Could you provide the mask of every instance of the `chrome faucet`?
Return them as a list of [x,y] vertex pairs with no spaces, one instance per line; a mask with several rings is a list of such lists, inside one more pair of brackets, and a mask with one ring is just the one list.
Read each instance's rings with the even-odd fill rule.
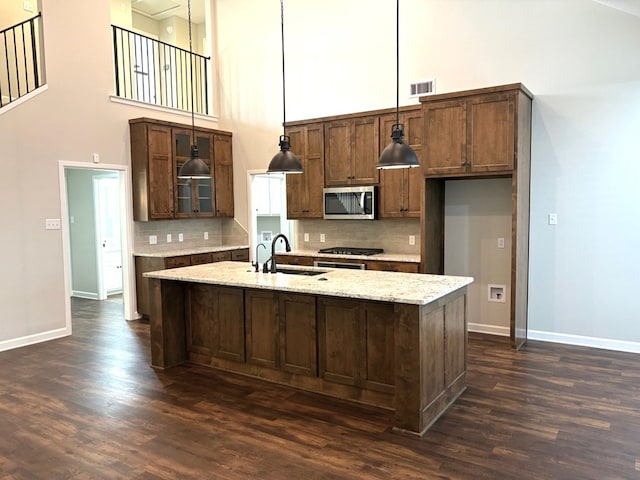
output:
[[[266,261],[263,266],[263,272],[277,273],[277,268],[275,258],[275,248],[277,240],[281,238],[285,241],[285,248],[287,252],[290,252],[291,250],[290,244],[287,238],[284,234],[280,233],[273,238],[271,248],[272,246],[271,253],[271,258]],[[270,268],[271,269],[267,270],[267,263],[270,262]]]
[[259,243],[256,247],[255,263],[251,263],[253,264],[251,265],[255,267],[255,272],[259,272],[259,259],[258,261],[259,255],[258,257],[259,247],[261,246],[266,250],[267,248],[264,243]]

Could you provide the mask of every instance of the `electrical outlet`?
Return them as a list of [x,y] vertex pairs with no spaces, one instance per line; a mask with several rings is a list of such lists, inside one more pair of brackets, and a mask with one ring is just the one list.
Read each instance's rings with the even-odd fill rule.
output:
[[154,245],[157,244],[157,236],[155,235],[150,235],[149,238],[149,243],[150,245]]
[[166,239],[167,243],[172,243],[172,236],[170,233],[166,235]]
[[551,225],[556,225],[558,222],[558,218],[557,213],[549,213],[548,218],[548,224]]
[[208,232],[205,231],[203,237],[204,235],[204,240],[208,240],[209,239],[209,235]]
[[45,229],[48,230],[60,230],[61,228],[61,223],[60,219],[45,219]]
[[410,235],[409,238],[409,245],[413,246],[414,244],[415,246],[415,235]]
[[179,242],[183,242],[184,239],[183,234],[184,233],[179,233],[178,236],[178,240]]
[[304,233],[304,241],[307,242],[309,241],[309,235],[308,233]]
[[497,244],[498,248],[502,249],[505,248],[505,241],[504,237],[499,237],[497,241]]
[[325,242],[325,234],[321,233],[320,236],[320,242],[323,243]]

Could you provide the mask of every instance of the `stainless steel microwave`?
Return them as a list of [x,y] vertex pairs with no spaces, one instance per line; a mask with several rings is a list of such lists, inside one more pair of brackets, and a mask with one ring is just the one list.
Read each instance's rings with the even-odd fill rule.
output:
[[360,186],[358,187],[333,187],[324,189],[324,219],[344,219],[373,220],[377,219],[377,200],[378,186]]

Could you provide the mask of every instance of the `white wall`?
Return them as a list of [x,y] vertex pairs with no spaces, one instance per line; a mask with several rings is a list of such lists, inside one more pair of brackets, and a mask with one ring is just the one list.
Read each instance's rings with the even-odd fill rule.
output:
[[[438,93],[518,82],[523,82],[535,95],[533,110],[530,301],[529,326],[534,331],[640,342],[639,309],[635,297],[640,238],[640,190],[634,186],[640,175],[639,148],[636,137],[640,127],[640,18],[588,0],[402,0],[401,5],[401,34],[400,79],[403,90],[409,82],[435,77]],[[287,119],[294,120],[394,106],[395,97],[395,45],[394,10],[389,2],[362,0],[288,0],[285,4],[285,34],[287,93]],[[245,198],[244,170],[265,168],[276,151],[281,122],[280,15],[278,2],[217,0],[218,48],[221,89],[221,122],[234,132],[237,197]],[[559,214],[559,224],[552,228],[546,221],[549,211]],[[246,209],[238,208],[239,223],[246,224]],[[401,94],[401,105],[411,101]]]
[[[92,163],[92,153],[99,153],[102,163],[125,165],[130,163],[128,118],[147,116],[190,124],[190,117],[110,102],[109,96],[114,94],[110,2],[80,2],[69,0],[42,0],[46,50],[48,89],[33,99],[0,116],[0,160],[4,174],[0,176],[0,203],[6,207],[0,210],[1,243],[4,254],[3,273],[0,277],[0,350],[57,335],[65,328],[65,295],[61,230],[44,230],[46,218],[62,218],[59,182],[59,161]],[[217,128],[217,123],[195,119],[198,125]]]

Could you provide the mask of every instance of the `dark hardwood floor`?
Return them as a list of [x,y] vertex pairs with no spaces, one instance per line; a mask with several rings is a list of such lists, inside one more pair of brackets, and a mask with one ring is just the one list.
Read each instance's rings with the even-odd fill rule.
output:
[[523,351],[513,352],[504,338],[470,334],[468,389],[421,440],[390,433],[390,414],[383,410],[353,405],[317,395],[194,366],[179,367],[164,373],[149,368],[149,325],[122,320],[122,303],[73,299],[74,336],[0,353],[0,479],[537,479],[640,479],[640,355],[530,341]]

